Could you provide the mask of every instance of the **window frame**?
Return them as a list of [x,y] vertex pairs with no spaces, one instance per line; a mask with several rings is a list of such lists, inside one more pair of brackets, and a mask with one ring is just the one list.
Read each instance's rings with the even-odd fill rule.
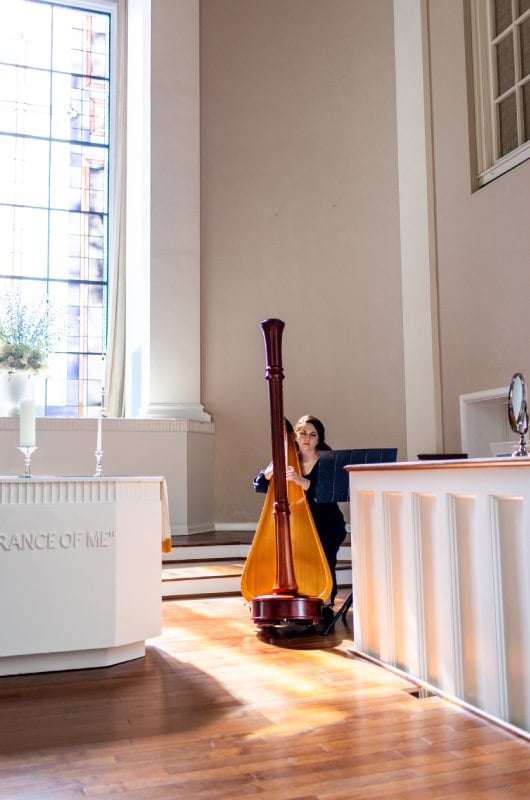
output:
[[[498,98],[495,97],[496,79],[494,56],[495,44],[506,35],[493,37],[493,4],[491,0],[470,0],[473,77],[476,144],[477,170],[476,179],[480,188],[530,158],[530,141],[524,142],[515,149],[504,156],[500,156],[499,133],[496,110]],[[519,57],[515,64],[515,92],[519,92],[522,84],[519,72],[520,58],[518,44],[516,44],[516,53]],[[521,19],[530,18],[530,9],[519,16],[511,25],[512,31]],[[518,102],[517,110],[518,139],[520,136],[521,122]]]

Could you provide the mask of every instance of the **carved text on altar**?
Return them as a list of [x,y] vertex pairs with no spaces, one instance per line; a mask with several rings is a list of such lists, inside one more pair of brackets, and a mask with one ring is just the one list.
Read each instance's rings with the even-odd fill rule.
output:
[[95,549],[108,548],[115,539],[115,530],[97,530],[75,531],[52,531],[30,532],[6,533],[0,532],[0,552],[15,551],[31,551],[77,549]]

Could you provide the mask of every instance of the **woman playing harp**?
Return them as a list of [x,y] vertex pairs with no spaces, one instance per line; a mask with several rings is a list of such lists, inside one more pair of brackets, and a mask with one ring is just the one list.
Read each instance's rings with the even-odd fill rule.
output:
[[[288,464],[286,470],[286,480],[303,488],[312,517],[329,566],[333,582],[328,605],[333,606],[337,592],[336,565],[338,552],[346,534],[346,526],[344,517],[337,503],[316,503],[316,496],[320,451],[331,449],[325,440],[325,429],[323,423],[317,418],[310,415],[305,415],[299,419],[294,428],[294,433],[299,461],[299,472],[296,465]],[[254,487],[257,492],[267,492],[273,473],[273,466],[271,462],[267,467],[260,471],[254,480]]]

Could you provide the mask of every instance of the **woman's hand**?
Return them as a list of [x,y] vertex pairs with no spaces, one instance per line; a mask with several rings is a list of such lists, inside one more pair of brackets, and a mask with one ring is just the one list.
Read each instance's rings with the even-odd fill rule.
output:
[[271,461],[263,471],[262,471],[264,475],[267,480],[270,480],[273,474],[273,464]]
[[286,477],[287,481],[291,481],[302,487],[305,491],[310,487],[310,481],[306,478],[299,475],[292,466],[288,466],[286,470]]

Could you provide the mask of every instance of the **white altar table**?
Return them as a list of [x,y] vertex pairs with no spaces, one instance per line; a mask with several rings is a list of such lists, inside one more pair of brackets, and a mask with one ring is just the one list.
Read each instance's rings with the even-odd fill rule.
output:
[[165,482],[162,477],[36,477],[27,478],[0,477],[0,675],[5,675],[106,666],[145,655],[145,639],[159,635],[161,628],[161,551],[162,529],[166,523]]
[[405,673],[412,678],[474,708],[492,718],[525,733],[530,733],[530,458],[489,459],[417,462],[347,467],[350,480],[355,650]]

